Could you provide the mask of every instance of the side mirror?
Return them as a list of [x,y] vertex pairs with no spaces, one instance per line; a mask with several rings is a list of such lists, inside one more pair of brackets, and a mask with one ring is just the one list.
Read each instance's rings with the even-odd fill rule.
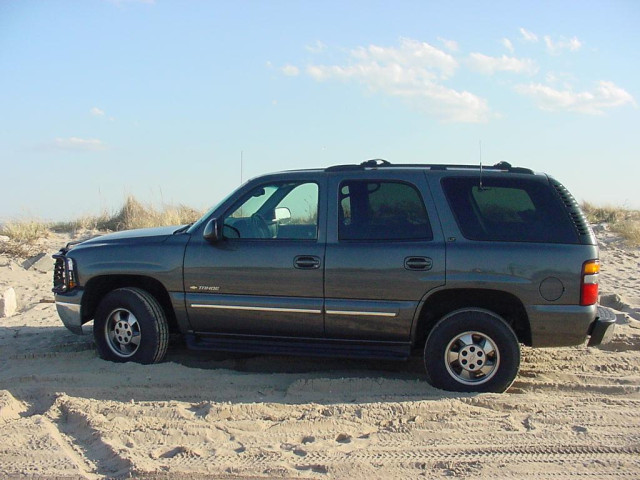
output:
[[218,242],[221,238],[220,229],[220,225],[218,219],[214,218],[209,221],[206,225],[203,234],[203,238],[210,243],[214,243]]
[[291,211],[286,207],[279,207],[275,209],[275,220],[283,223],[291,219]]

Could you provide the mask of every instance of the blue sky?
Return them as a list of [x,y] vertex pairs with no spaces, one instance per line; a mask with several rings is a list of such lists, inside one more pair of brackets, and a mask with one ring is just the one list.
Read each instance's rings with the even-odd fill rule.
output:
[[132,0],[32,1],[1,0],[0,11],[0,220],[31,218],[62,220],[119,208],[129,193],[155,205],[180,203],[202,209],[214,204],[240,183],[240,156],[243,151],[243,179],[275,170],[318,167],[381,158],[400,163],[478,163],[480,141],[484,165],[504,161],[550,173],[563,182],[579,200],[640,208],[638,185],[640,178],[640,1],[575,2],[281,1],[136,1]]

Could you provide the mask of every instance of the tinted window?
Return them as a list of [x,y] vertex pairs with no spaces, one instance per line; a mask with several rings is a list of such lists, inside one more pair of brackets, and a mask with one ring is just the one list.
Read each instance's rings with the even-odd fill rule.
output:
[[310,182],[289,182],[285,183],[270,184],[257,187],[248,194],[241,203],[234,207],[224,219],[223,235],[228,238],[255,239],[301,239],[313,240],[317,239],[318,199],[318,184]]
[[462,178],[447,178],[442,180],[443,187],[460,229],[466,238],[474,240],[567,243],[578,243],[578,238],[563,204],[551,188],[545,183],[536,180],[501,178],[483,178],[481,187],[479,178],[466,177]]
[[432,240],[432,233],[423,201],[417,189],[413,185],[397,182],[375,181],[346,181],[341,184],[340,188],[339,209],[339,240]]

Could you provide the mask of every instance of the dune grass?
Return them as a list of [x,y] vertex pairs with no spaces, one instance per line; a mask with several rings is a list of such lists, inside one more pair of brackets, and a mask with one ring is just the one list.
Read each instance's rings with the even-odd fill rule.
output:
[[[39,244],[53,232],[60,233],[76,233],[85,231],[108,232],[168,225],[180,225],[192,222],[201,216],[202,212],[183,205],[174,206],[166,205],[159,209],[139,201],[133,196],[129,196],[121,208],[114,213],[104,212],[98,215],[81,217],[71,222],[50,223],[31,220],[9,222],[0,228],[0,235],[8,237],[8,241],[0,242],[0,252],[23,258],[39,252]],[[598,206],[584,201],[582,208],[591,223],[608,223],[611,230],[619,234],[631,246],[640,246],[640,211],[611,206]]]
[[607,223],[612,231],[617,233],[631,246],[640,247],[640,211],[611,206],[598,206],[584,201],[582,208],[590,222],[595,224],[600,223]]
[[74,232],[82,230],[117,231],[171,225],[180,225],[190,223],[199,218],[203,213],[189,207],[181,205],[177,206],[166,205],[160,210],[139,201],[133,196],[129,196],[122,207],[114,214],[104,212],[99,215],[82,217],[71,222],[58,223],[51,225],[51,229],[57,232]]
[[0,228],[0,235],[8,237],[8,241],[0,242],[0,252],[23,258],[38,253],[41,240],[47,238],[52,232],[59,233],[77,233],[85,231],[96,231],[103,232],[171,225],[183,225],[197,220],[203,213],[189,207],[181,205],[177,206],[166,205],[161,209],[142,203],[133,196],[129,196],[119,210],[114,213],[104,212],[95,216],[85,216],[69,222],[58,222],[54,223],[31,220],[9,222]]

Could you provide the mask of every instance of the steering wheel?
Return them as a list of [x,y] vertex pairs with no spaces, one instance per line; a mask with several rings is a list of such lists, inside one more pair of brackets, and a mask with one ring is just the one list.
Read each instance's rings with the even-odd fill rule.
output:
[[260,214],[256,213],[251,216],[252,225],[258,234],[258,238],[272,238],[272,236],[266,221]]

